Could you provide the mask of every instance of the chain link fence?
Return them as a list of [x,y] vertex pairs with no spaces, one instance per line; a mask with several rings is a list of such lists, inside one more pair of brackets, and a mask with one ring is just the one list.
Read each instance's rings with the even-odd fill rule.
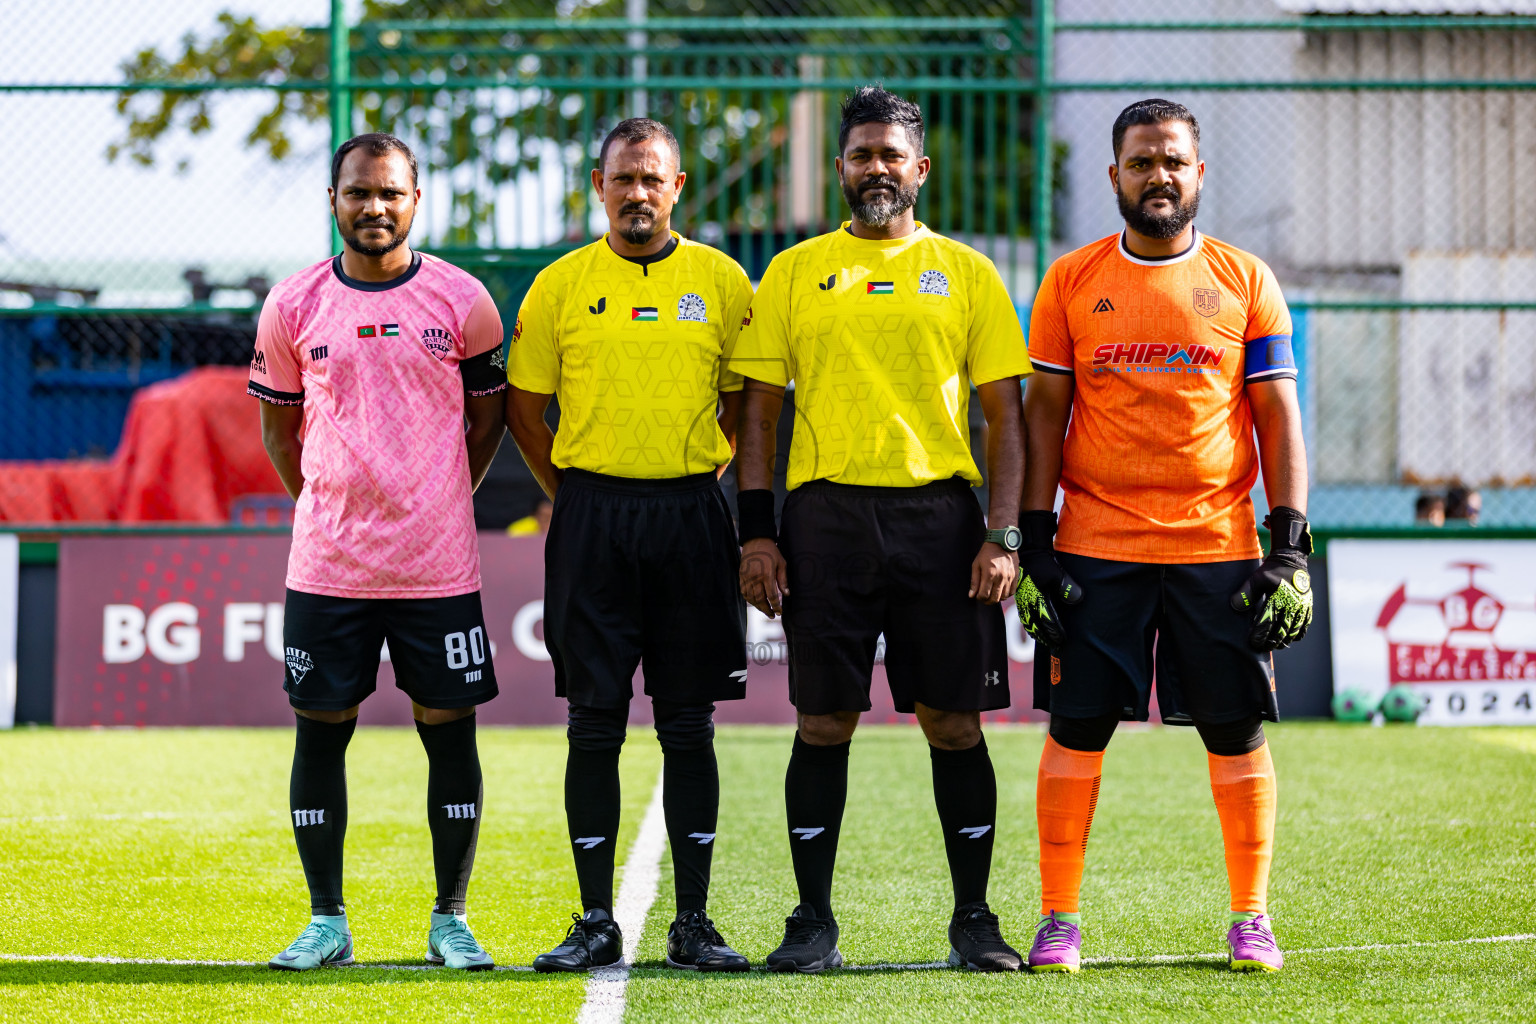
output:
[[[1107,173],[1112,119],[1129,101],[1156,94],[1187,103],[1202,121],[1202,231],[1261,255],[1275,270],[1293,306],[1314,486],[1312,517],[1320,527],[1409,525],[1418,493],[1463,484],[1481,488],[1485,525],[1536,526],[1536,16],[1531,0],[1479,17],[1318,14],[1292,2],[1187,0],[1149,15],[1126,0],[1058,0],[1056,7],[978,3],[956,18],[949,5],[921,2],[887,10],[831,0],[636,0],[552,5],[491,0],[364,2],[335,50],[326,0],[273,0],[254,21],[201,0],[122,4],[74,0],[82,15],[66,33],[58,19],[22,20],[6,39],[0,114],[22,140],[12,206],[0,214],[0,355],[6,369],[1,459],[65,457],[110,451],[133,388],[199,364],[244,362],[263,289],[327,253],[326,165],[334,134],[387,129],[408,138],[421,154],[424,197],[414,241],[483,277],[509,320],[533,273],[603,228],[586,180],[602,135],[620,118],[646,112],[677,130],[690,180],[675,219],[681,231],[731,252],[755,278],[782,248],[836,225],[846,211],[831,167],[841,95],[874,79],[924,105],[934,168],[918,216],[994,258],[1025,317],[1044,261],[1120,228]],[[517,478],[521,464],[509,446],[492,473]],[[519,517],[532,490],[507,497],[505,516]]]

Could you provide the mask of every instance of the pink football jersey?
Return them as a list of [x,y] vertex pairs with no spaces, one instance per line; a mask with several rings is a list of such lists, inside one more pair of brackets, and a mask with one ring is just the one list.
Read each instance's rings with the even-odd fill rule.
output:
[[280,282],[269,295],[261,313],[248,393],[271,403],[304,405],[303,489],[296,505],[287,587],[307,593],[354,598],[412,598],[459,595],[480,589],[480,574],[464,428],[465,388],[459,362],[494,350],[493,363],[501,359],[502,323],[493,301],[479,280],[440,259],[417,253],[407,273],[384,283],[359,282],[342,274],[339,257],[320,262]]

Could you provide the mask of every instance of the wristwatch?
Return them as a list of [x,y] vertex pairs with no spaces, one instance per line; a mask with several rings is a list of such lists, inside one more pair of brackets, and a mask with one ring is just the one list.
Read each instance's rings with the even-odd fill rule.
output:
[[1020,529],[1016,526],[1009,526],[1005,528],[985,531],[984,541],[997,544],[1010,552],[1016,552],[1020,550],[1023,538]]

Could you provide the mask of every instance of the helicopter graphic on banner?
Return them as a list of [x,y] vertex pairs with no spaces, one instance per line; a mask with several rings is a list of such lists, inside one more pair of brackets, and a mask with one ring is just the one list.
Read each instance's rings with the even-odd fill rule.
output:
[[1336,691],[1350,687],[1383,692],[1389,685],[1410,684],[1426,703],[1419,720],[1425,724],[1536,724],[1536,543],[1517,541],[1388,541],[1338,540],[1328,547],[1329,590]]

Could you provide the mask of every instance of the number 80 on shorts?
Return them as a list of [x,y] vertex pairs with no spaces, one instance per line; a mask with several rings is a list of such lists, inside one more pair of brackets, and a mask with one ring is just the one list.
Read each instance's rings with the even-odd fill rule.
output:
[[484,664],[486,659],[486,642],[483,628],[477,626],[466,633],[462,631],[447,634],[443,636],[448,668],[452,670],[464,670],[472,663],[477,666]]

